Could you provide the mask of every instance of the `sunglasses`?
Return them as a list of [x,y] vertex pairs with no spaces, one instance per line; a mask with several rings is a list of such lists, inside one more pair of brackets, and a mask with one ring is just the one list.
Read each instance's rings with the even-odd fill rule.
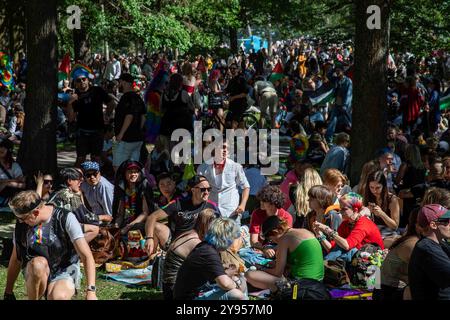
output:
[[85,81],[88,79],[85,77],[80,78],[76,79],[76,83],[80,83]]
[[202,188],[198,187],[194,187],[198,189],[203,193],[207,191],[210,192],[211,192],[212,188],[211,187],[207,187],[206,189],[206,187]]
[[438,219],[437,218],[436,223],[446,226],[450,224],[450,218],[446,218],[444,219]]
[[44,184],[53,184],[53,180],[44,180]]
[[84,177],[88,179],[89,178],[93,176],[96,177],[98,175],[98,171],[94,172],[92,172],[86,173],[84,175]]

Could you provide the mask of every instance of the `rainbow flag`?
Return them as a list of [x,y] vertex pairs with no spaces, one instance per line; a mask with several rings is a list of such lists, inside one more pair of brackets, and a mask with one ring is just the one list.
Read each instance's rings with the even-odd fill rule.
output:
[[145,127],[146,128],[145,135],[145,141],[151,144],[154,144],[159,134],[161,125],[161,121],[163,114],[160,108],[160,101],[161,97],[159,92],[155,91],[149,91],[146,98],[147,105],[147,109]]
[[63,58],[59,67],[58,77],[58,81],[69,79],[68,78],[71,71],[70,59],[70,55],[68,52]]
[[95,77],[93,70],[84,64],[78,63],[74,65],[72,70],[70,73],[71,78],[74,79],[81,75],[88,77],[90,79],[94,79]]
[[5,87],[12,91],[14,89],[15,83],[13,75],[14,74],[12,60],[9,55],[3,52],[0,52],[0,87]]

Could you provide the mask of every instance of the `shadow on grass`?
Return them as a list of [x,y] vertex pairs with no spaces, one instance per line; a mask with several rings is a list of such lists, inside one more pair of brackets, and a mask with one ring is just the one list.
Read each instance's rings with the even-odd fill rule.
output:
[[163,300],[163,296],[162,292],[155,289],[149,286],[135,287],[126,286],[128,288],[136,290],[132,292],[124,292],[120,295],[120,299],[129,300]]

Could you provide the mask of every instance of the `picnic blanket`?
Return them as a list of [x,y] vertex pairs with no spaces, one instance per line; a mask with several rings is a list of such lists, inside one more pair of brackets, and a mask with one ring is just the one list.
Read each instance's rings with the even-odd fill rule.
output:
[[242,260],[244,260],[246,267],[249,268],[250,266],[259,265],[265,265],[271,261],[273,260],[269,259],[268,259],[263,256],[263,254],[257,252],[251,248],[242,248],[244,249],[240,249],[238,253]]
[[152,265],[142,269],[132,269],[122,270],[117,273],[110,273],[101,276],[107,280],[115,281],[123,284],[136,286],[141,285],[150,285],[152,277]]

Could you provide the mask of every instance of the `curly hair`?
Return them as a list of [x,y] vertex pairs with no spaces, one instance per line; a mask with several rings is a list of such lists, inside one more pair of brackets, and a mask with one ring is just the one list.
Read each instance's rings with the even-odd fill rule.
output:
[[263,187],[257,194],[256,196],[259,201],[269,203],[275,205],[277,209],[279,209],[283,207],[285,202],[285,196],[282,192],[278,186],[266,185],[268,186]]

